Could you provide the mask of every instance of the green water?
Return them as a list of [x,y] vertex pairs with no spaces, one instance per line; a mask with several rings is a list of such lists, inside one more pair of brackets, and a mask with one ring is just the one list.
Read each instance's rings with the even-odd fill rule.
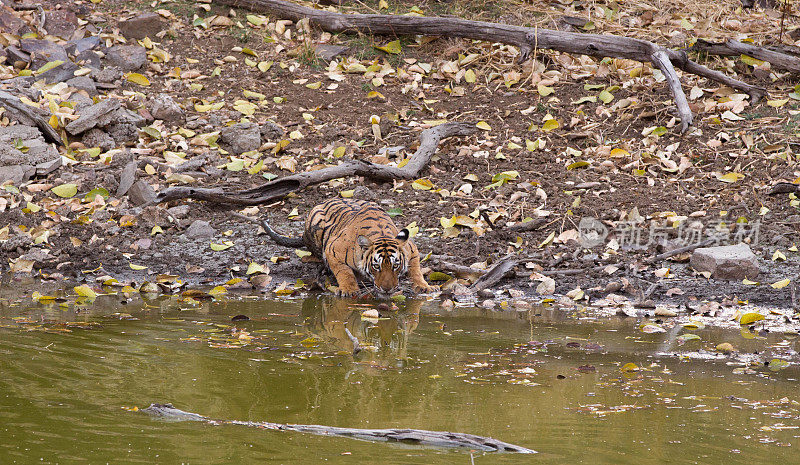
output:
[[[641,334],[634,319],[593,319],[552,309],[502,313],[476,309],[441,310],[436,302],[411,302],[395,311],[381,310],[386,319],[364,322],[359,315],[369,306],[325,299],[262,301],[232,298],[190,306],[173,297],[124,304],[111,297],[82,305],[0,301],[0,463],[156,463],[163,464],[266,463],[508,464],[517,463],[797,463],[800,410],[796,367],[774,372],[759,366],[749,373],[734,373],[738,365],[652,355],[662,350],[695,350],[701,345],[678,347],[668,344],[669,334]],[[243,427],[157,421],[133,409],[153,402],[171,402],[178,408],[216,418],[366,428],[401,427],[456,431],[488,436],[540,451],[533,456],[427,449]],[[744,340],[737,331],[699,331],[704,341],[731,341],[744,351],[781,343],[790,349],[796,342],[774,334],[766,340]],[[619,366],[631,362],[648,370],[624,375]],[[356,356],[345,327],[364,347]],[[249,315],[250,321],[231,322],[232,315]]]

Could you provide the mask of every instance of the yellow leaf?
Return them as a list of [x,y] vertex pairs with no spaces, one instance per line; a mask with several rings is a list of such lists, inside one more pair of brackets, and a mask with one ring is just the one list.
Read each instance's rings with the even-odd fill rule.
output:
[[780,250],[776,250],[773,254],[772,259],[774,261],[781,260],[785,261],[787,258]]
[[127,81],[137,84],[141,86],[149,86],[150,82],[147,77],[139,73],[129,73],[125,76]]
[[779,99],[775,100],[768,100],[766,104],[772,107],[779,108],[785,105],[789,100],[790,99]]
[[255,262],[250,262],[246,274],[249,275],[257,273],[265,273],[265,269],[264,266],[259,264]]
[[84,285],[86,284],[74,287],[74,291],[81,297],[85,297],[92,300],[97,297],[97,293],[88,286],[89,285]]
[[613,94],[606,90],[602,90],[598,95],[598,99],[605,103],[610,103],[614,98]]
[[456,222],[456,217],[455,215],[451,218],[441,217],[440,219],[440,223],[443,228],[451,228],[455,226]]
[[560,124],[558,120],[551,118],[552,119],[547,119],[543,124],[541,130],[545,132],[549,132],[555,129],[559,128]]
[[548,245],[552,242],[555,237],[555,232],[551,232],[539,245],[539,248],[541,248]]
[[419,179],[412,182],[412,188],[415,190],[430,190],[433,188],[433,184],[430,180],[423,178],[424,179]]
[[631,156],[629,152],[623,149],[619,148],[614,148],[616,149],[612,149],[609,155],[611,157],[626,157]]
[[297,256],[301,258],[312,255],[312,253],[308,251],[297,249],[296,248],[295,252]]
[[775,289],[780,289],[790,284],[791,280],[787,278],[776,282],[771,284],[770,286]]
[[550,95],[554,92],[554,88],[540,84],[538,84],[537,87],[537,92],[542,96],[546,96]]
[[317,82],[306,84],[306,87],[313,90],[316,90],[320,88],[322,84],[320,81],[317,81]]
[[565,168],[568,170],[574,170],[574,169],[586,167],[590,165],[590,163],[586,161],[577,161],[573,163],[572,163]]
[[226,241],[222,244],[213,243],[210,243],[210,248],[215,251],[223,251],[229,248],[234,244],[230,241]]
[[266,73],[271,67],[273,65],[273,61],[262,61],[258,63],[257,67],[262,73]]
[[760,283],[758,282],[749,280],[746,278],[744,278],[742,282],[743,285],[757,285]]
[[264,165],[264,161],[263,160],[259,160],[255,165],[247,169],[247,172],[252,175],[258,173],[262,170]]
[[354,194],[355,190],[346,190],[340,192],[341,197],[346,198],[352,198]]
[[70,183],[66,183],[68,184],[63,184],[52,188],[51,191],[58,196],[64,198],[69,198],[74,196],[77,192],[77,185]]
[[34,73],[39,74],[40,74],[44,73],[49,70],[59,66],[65,62],[62,60],[54,60],[56,61],[51,61],[47,63],[42,66]]
[[745,175],[741,173],[735,172],[730,172],[723,175],[717,174],[717,179],[723,182],[729,183],[733,183],[745,177]]
[[639,371],[639,367],[634,363],[627,363],[620,368],[620,371],[625,372],[632,372]]
[[386,0],[380,0],[379,3],[379,10],[386,9],[390,8]]
[[765,319],[764,315],[756,312],[750,312],[742,315],[739,321],[740,325],[749,325],[757,321],[763,320]]
[[209,293],[207,294],[214,296],[218,296],[227,294],[227,289],[223,286],[216,286],[207,292]]
[[472,83],[476,82],[476,74],[472,69],[470,69],[465,72],[464,78],[467,83]]
[[130,263],[129,266],[132,270],[138,271],[147,269],[148,268],[147,266],[137,265]]
[[487,123],[484,121],[479,121],[476,125],[478,128],[486,131],[490,131],[491,130],[491,126]]
[[387,53],[393,54],[397,54],[401,53],[401,44],[399,40],[395,40],[388,43],[384,46],[375,46],[376,49],[381,50]]

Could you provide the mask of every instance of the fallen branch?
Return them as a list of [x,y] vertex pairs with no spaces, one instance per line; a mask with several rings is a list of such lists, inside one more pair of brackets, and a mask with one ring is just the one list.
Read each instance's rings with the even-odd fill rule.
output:
[[463,448],[491,452],[536,453],[536,451],[500,441],[491,438],[459,433],[410,429],[366,429],[346,428],[316,425],[302,425],[230,420],[216,420],[197,414],[176,409],[170,404],[151,404],[150,406],[140,410],[152,416],[170,421],[194,421],[203,422],[214,426],[224,424],[246,426],[272,430],[291,431],[327,436],[336,436],[369,441],[396,442],[411,445],[445,448]]
[[648,41],[611,35],[589,34],[517,26],[447,17],[427,17],[369,14],[346,14],[314,9],[282,0],[213,0],[218,4],[244,8],[254,11],[272,14],[280,18],[298,21],[306,17],[313,24],[328,32],[358,32],[396,36],[407,35],[419,35],[457,37],[503,43],[519,47],[522,53],[520,59],[525,60],[534,49],[546,49],[598,57],[616,57],[651,63],[662,71],[672,92],[683,132],[692,124],[692,114],[673,65],[687,72],[720,82],[748,94],[754,102],[766,95],[766,90],[731,78],[689,60],[685,52],[672,50]]
[[724,56],[735,56],[746,55],[769,63],[778,68],[784,69],[796,73],[800,73],[800,59],[799,57],[757,46],[733,40],[729,40],[725,42],[715,43],[700,39],[688,50],[703,51],[712,54]]
[[519,264],[519,259],[513,255],[507,255],[490,269],[476,281],[472,284],[471,289],[475,291],[480,291],[488,288],[500,281]]
[[241,206],[263,204],[313,185],[339,178],[351,176],[361,176],[380,181],[415,179],[428,163],[442,139],[454,136],[466,136],[477,132],[475,124],[459,122],[449,122],[424,130],[420,137],[420,145],[407,164],[400,168],[376,164],[362,160],[347,160],[336,166],[287,176],[276,179],[254,188],[231,193],[227,193],[221,188],[170,187],[159,192],[156,202],[164,202],[177,199],[190,198],[224,204]]
[[674,249],[657,255],[646,260],[645,259],[645,263],[650,264],[683,253],[692,251],[698,248],[713,244],[717,241],[714,239],[707,239],[707,240],[697,243]]

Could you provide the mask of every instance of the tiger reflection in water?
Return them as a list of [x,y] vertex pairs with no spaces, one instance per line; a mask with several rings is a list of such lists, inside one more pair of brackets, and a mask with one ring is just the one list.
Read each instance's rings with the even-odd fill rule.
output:
[[[408,337],[418,326],[420,309],[424,301],[409,299],[393,308],[394,303],[376,305],[354,300],[337,298],[331,296],[321,295],[316,298],[310,297],[304,300],[302,311],[305,329],[312,335],[327,344],[331,344],[336,350],[349,352],[362,358],[368,353],[384,356],[390,356],[398,360],[406,359]],[[380,315],[379,319],[362,319],[362,312],[376,308]]]

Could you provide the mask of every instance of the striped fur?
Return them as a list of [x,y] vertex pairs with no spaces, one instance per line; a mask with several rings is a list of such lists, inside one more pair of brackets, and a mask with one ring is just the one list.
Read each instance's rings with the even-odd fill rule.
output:
[[314,255],[323,260],[337,280],[340,294],[351,296],[358,293],[357,277],[371,281],[379,292],[389,294],[399,287],[399,277],[407,272],[415,292],[428,292],[434,289],[425,281],[421,271],[419,253],[416,247],[409,239],[409,231],[405,229],[399,231],[388,214],[375,203],[357,200],[330,199],[313,208],[307,216],[303,242]]

